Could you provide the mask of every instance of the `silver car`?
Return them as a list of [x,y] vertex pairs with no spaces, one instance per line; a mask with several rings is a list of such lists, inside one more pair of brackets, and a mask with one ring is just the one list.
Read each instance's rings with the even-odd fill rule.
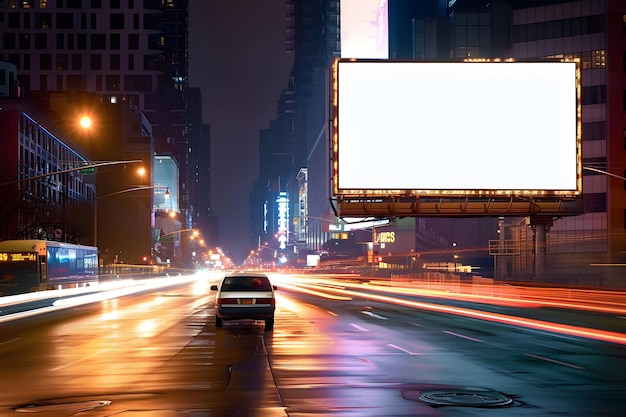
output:
[[217,291],[215,301],[216,327],[222,327],[224,321],[246,319],[265,321],[265,330],[272,330],[274,323],[275,301],[275,292],[276,287],[271,284],[267,275],[258,273],[233,273],[223,277],[219,284],[211,286],[211,290]]

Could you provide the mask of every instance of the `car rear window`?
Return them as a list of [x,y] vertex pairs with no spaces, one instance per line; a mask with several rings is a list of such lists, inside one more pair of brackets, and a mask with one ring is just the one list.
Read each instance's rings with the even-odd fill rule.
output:
[[221,291],[271,291],[272,289],[271,285],[268,279],[264,277],[248,277],[245,276],[241,277],[229,277],[225,278],[222,284]]

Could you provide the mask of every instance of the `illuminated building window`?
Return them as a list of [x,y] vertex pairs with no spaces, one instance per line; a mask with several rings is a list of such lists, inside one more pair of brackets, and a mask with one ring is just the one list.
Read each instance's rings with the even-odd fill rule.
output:
[[593,68],[596,68],[605,67],[606,65],[605,50],[594,50],[596,51],[592,51],[592,62]]

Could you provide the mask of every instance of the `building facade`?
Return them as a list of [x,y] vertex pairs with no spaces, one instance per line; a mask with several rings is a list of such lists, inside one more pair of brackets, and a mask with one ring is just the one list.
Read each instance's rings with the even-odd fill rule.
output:
[[0,61],[0,95],[5,97],[10,96],[17,96],[17,71],[15,65],[11,64],[7,62]]
[[[190,122],[188,113],[187,22],[188,0],[145,0],[113,1],[91,0],[39,1],[6,1],[0,2],[0,33],[2,41],[0,60],[16,69],[12,94],[25,98],[51,120],[66,119],[66,111],[90,106],[91,117],[97,120],[103,107],[117,106],[128,112],[141,112],[151,127],[152,144],[145,143],[144,151],[172,155],[179,162],[180,218],[184,228],[194,227],[194,221],[202,225],[211,221],[198,216],[208,217],[211,210],[194,207],[195,197],[189,194],[197,188],[191,186],[197,179],[209,177],[210,159],[198,163],[206,154],[208,135],[195,135],[194,143],[190,144],[188,135],[190,130],[200,133],[207,131],[197,118]],[[110,154],[110,146],[89,141],[82,144],[96,160],[107,160]],[[145,123],[134,123],[135,130],[141,130]],[[142,141],[134,140],[133,149],[137,149]],[[130,138],[116,139],[112,142],[123,143]],[[207,200],[200,200],[197,204],[204,204]],[[203,154],[194,154],[199,149]]]
[[0,202],[0,240],[15,239],[48,239],[88,245],[93,245],[94,207],[96,195],[96,187],[91,174],[83,174],[77,169],[89,163],[92,158],[90,154],[29,104],[18,98],[0,98],[0,153],[5,157],[0,165],[0,186],[3,197]]
[[[462,242],[477,252],[471,256],[494,261],[496,276],[503,279],[534,279],[583,283],[581,275],[591,284],[624,286],[622,265],[626,262],[625,233],[626,211],[625,180],[626,95],[624,91],[626,71],[626,3],[616,0],[532,0],[528,1],[506,0],[496,1],[472,0],[442,1],[389,0],[389,59],[440,60],[489,59],[540,60],[578,59],[582,70],[582,112],[583,214],[536,224],[529,218],[441,219],[419,219],[416,223],[415,237],[417,251],[450,251],[450,242]],[[340,1],[296,1],[288,20],[293,23],[288,45],[295,54],[293,76],[294,94],[294,167],[289,180],[288,190],[294,204],[306,201],[308,249],[316,249],[332,236],[320,228],[316,230],[314,218],[325,218],[332,210],[332,196],[330,191],[329,74],[332,59],[340,52]],[[515,250],[489,253],[488,247],[494,242]],[[536,234],[546,235],[546,247],[536,247]],[[537,257],[545,257],[545,264],[538,270]],[[306,169],[306,187],[302,183],[302,169]],[[299,207],[294,205],[291,213],[296,213]],[[301,194],[304,188],[307,194],[304,199]],[[471,233],[479,228],[481,234]]]
[[[620,1],[606,0],[602,1],[574,1],[512,2],[512,55],[518,60],[549,59],[580,59],[582,74],[582,125],[583,191],[584,215],[555,220],[548,232],[547,253],[549,266],[577,277],[582,269],[586,275],[595,277],[595,282],[604,285],[623,286],[623,268],[609,265],[624,264],[626,260],[625,222],[626,218],[626,183],[623,177],[626,169],[626,149],[624,140],[626,129],[626,99],[624,86],[626,82],[626,66],[624,59],[626,55],[626,3]],[[521,261],[512,270],[529,271]],[[517,226],[514,231],[521,233]]]

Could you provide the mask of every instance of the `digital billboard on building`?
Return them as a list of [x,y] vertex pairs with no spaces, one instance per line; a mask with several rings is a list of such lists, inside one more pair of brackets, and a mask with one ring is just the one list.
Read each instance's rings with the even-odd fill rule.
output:
[[387,59],[389,55],[388,38],[388,0],[341,0],[340,7],[340,24],[341,58],[364,58]]
[[578,198],[582,192],[581,155],[580,73],[577,62],[435,62],[338,59],[333,68],[333,192],[342,199],[393,197],[481,197]]

